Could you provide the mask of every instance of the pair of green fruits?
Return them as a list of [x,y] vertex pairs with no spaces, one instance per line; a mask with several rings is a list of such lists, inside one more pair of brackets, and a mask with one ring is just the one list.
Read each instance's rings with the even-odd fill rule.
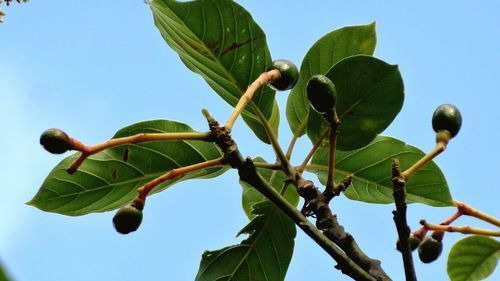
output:
[[[423,240],[417,235],[411,233],[409,237],[410,250],[413,251],[418,248],[418,255],[420,260],[424,263],[430,263],[438,259],[441,254],[443,249],[443,245],[442,241],[444,233],[442,232],[433,232],[430,236],[426,236]],[[401,244],[399,239],[396,244],[396,248],[401,252]]]
[[[312,108],[322,115],[332,111],[335,106],[337,93],[334,83],[329,78],[322,74],[318,74],[311,77],[308,82],[306,88],[307,97]],[[270,82],[270,86],[276,90],[282,91],[291,89],[298,82],[299,72],[296,66],[291,62],[287,60],[275,60],[272,64],[271,69],[275,69],[279,71],[281,75],[278,79]]]

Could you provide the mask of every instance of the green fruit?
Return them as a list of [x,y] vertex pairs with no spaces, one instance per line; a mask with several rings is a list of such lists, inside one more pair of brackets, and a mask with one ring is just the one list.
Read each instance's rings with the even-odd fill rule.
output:
[[279,91],[283,91],[291,89],[298,81],[299,72],[296,66],[291,61],[281,59],[273,61],[272,65],[270,70],[275,69],[279,70],[281,76],[277,79],[268,83],[272,88]]
[[431,235],[426,237],[419,246],[418,251],[419,257],[422,262],[426,263],[430,263],[434,261],[439,257],[441,253],[443,248],[443,244],[442,241],[437,239]]
[[329,78],[324,75],[319,74],[311,77],[308,82],[306,87],[307,97],[312,108],[316,111],[321,114],[325,114],[332,111],[335,106],[337,95],[336,89],[334,84]]
[[113,218],[113,224],[118,233],[127,234],[137,230],[141,224],[143,215],[142,210],[140,210],[132,204],[128,204],[119,209]]
[[[409,237],[410,249],[412,251],[416,250],[421,242],[421,240],[418,236],[413,233],[410,233]],[[401,252],[401,243],[398,238],[398,242],[397,240],[396,245],[397,250]]]
[[453,105],[449,104],[442,104],[434,111],[432,119],[432,125],[435,132],[440,132],[438,131],[446,130],[450,133],[452,137],[456,136],[461,128],[462,120],[461,114],[457,107]]
[[63,131],[55,128],[51,128],[43,132],[40,138],[40,143],[45,149],[51,153],[56,154],[61,154],[69,150],[73,149],[69,136]]

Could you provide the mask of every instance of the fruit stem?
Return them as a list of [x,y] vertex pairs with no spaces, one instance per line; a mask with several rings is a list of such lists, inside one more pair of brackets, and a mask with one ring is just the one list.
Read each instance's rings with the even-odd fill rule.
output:
[[493,236],[500,237],[500,231],[489,230],[487,229],[479,228],[468,226],[459,226],[441,225],[431,224],[426,221],[427,220],[422,220],[421,219],[420,224],[424,226],[426,229],[435,231],[458,232],[464,234],[473,234],[478,235]]
[[138,194],[137,198],[141,199],[145,201],[147,196],[155,187],[164,182],[168,180],[180,177],[192,172],[200,170],[217,166],[225,165],[224,157],[220,157],[215,159],[183,167],[173,169],[162,175],[147,183],[141,187],[137,190]]
[[500,227],[500,220],[490,215],[480,211],[466,204],[456,200],[454,200],[454,204],[463,215],[465,215],[472,216],[487,222],[494,225],[498,227]]
[[103,143],[88,146],[73,138],[70,138],[70,143],[75,151],[76,150],[82,152],[79,158],[73,162],[67,170],[68,174],[73,174],[79,168],[86,158],[93,154],[94,154],[106,149],[127,144],[132,144],[155,141],[191,140],[202,140],[209,141],[211,136],[209,132],[180,132],[178,133],[142,133],[130,136],[111,139]]
[[326,186],[326,190],[333,190],[334,188],[334,184],[335,154],[337,138],[337,132],[338,126],[340,122],[338,118],[335,110],[333,110],[333,116],[331,122],[331,126],[329,134],[329,157],[328,174]]
[[269,71],[262,73],[255,81],[250,84],[245,92],[241,97],[227,121],[224,127],[230,131],[232,128],[236,120],[246,106],[251,100],[255,92],[261,87],[266,84],[279,78],[281,74],[279,70],[274,69]]
[[308,164],[310,160],[313,156],[316,151],[320,146],[323,141],[324,138],[330,133],[330,129],[329,129],[324,132],[313,146],[308,154],[305,158],[302,163],[297,170],[300,173],[302,173]]
[[289,159],[291,159],[292,152],[296,142],[300,135],[300,134],[304,129],[307,123],[307,118],[304,118],[304,119],[300,124],[296,130],[295,129],[294,134],[291,140],[286,153],[286,157]]
[[401,176],[408,180],[421,168],[428,163],[438,155],[446,149],[447,143],[448,142],[442,141],[438,141],[433,149],[423,157],[419,160],[412,166],[403,172],[402,172]]

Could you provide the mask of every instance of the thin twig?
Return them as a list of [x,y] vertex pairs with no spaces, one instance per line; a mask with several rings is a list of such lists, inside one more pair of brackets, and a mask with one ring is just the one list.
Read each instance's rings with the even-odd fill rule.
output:
[[313,157],[314,154],[321,145],[323,141],[324,138],[329,135],[330,130],[328,129],[323,133],[313,146],[303,161],[301,165],[297,168],[297,172],[302,173],[312,157]]
[[73,174],[88,157],[103,150],[127,144],[134,144],[147,142],[160,141],[189,140],[200,140],[209,141],[210,133],[208,132],[178,132],[180,133],[172,132],[165,133],[141,133],[130,136],[111,139],[99,144],[88,146],[73,138],[69,138],[73,149],[82,152],[78,159],[73,162],[67,170],[68,173]]
[[446,149],[446,145],[448,145],[444,142],[437,142],[434,148],[428,153],[409,168],[400,174],[407,180],[409,180],[409,178],[413,175],[421,168]]
[[280,73],[278,69],[274,69],[269,71],[262,73],[255,81],[250,84],[245,92],[240,99],[238,103],[235,107],[232,113],[226,122],[224,127],[231,131],[234,124],[236,120],[246,106],[251,100],[255,92],[261,87],[269,82],[274,80],[280,77]]
[[143,186],[138,189],[138,197],[143,200],[145,200],[147,196],[155,187],[168,180],[178,178],[183,176],[189,173],[209,168],[224,165],[225,161],[224,157],[220,157],[215,159],[183,167],[173,169],[147,183]]
[[451,232],[457,232],[465,234],[472,234],[489,236],[493,236],[500,237],[500,231],[491,230],[479,228],[468,226],[461,226],[439,225],[427,223],[425,220],[421,220],[420,223],[422,225],[427,229],[429,230],[433,230]]
[[492,224],[498,227],[500,227],[500,220],[490,215],[476,209],[466,204],[456,200],[454,200],[454,203],[458,209],[460,211],[465,215],[472,216]]
[[307,118],[304,118],[303,120],[298,127],[294,132],[294,134],[287,149],[286,156],[289,159],[291,159],[291,154],[292,156],[293,149],[297,140],[304,129],[307,123]]

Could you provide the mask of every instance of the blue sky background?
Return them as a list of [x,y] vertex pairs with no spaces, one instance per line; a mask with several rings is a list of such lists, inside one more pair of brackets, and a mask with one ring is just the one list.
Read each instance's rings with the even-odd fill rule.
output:
[[[141,1],[31,1],[22,5],[1,6],[7,15],[0,27],[0,157],[0,259],[14,280],[24,281],[103,280],[194,280],[203,250],[216,249],[242,241],[234,235],[248,222],[240,206],[241,191],[234,170],[212,180],[183,182],[149,199],[141,230],[125,237],[116,233],[111,224],[113,212],[74,217],[45,213],[23,203],[31,199],[50,170],[64,157],[48,154],[38,144],[40,133],[49,127],[59,127],[86,143],[101,143],[123,126],[143,120],[162,118],[184,121],[199,131],[207,128],[199,110],[205,106],[218,119],[225,120],[232,110],[215,95],[202,79],[185,68],[176,55],[163,41],[153,24],[149,7]],[[299,64],[309,47],[324,34],[343,26],[377,22],[377,45],[375,56],[399,66],[405,83],[405,103],[400,114],[384,134],[399,138],[426,151],[433,147],[434,135],[430,123],[431,114],[440,103],[452,103],[460,107],[464,120],[461,132],[450,144],[447,151],[436,160],[445,174],[453,196],[497,217],[500,215],[498,174],[500,102],[500,2],[496,1],[373,1],[258,1],[236,1],[250,11],[259,25],[264,29],[273,58],[286,58]],[[370,256],[381,259],[383,267],[395,280],[404,280],[400,255],[395,249],[396,233],[392,220],[392,205],[368,205],[341,197],[333,202],[332,209],[339,214],[339,220]],[[333,268],[335,262],[299,230],[295,252],[286,280],[349,280]],[[443,257],[429,266],[415,261],[419,280],[447,280],[445,266],[447,254],[452,244],[463,236],[459,234],[446,234]],[[240,119],[236,125],[233,135],[244,154],[274,159],[271,148],[253,140],[251,132]],[[434,208],[416,204],[409,207],[409,223],[415,230],[421,218],[437,223],[454,213],[454,208]],[[292,159],[297,164],[308,151],[309,140],[302,138]],[[286,147],[291,136],[283,115],[279,139]],[[463,217],[456,224],[492,227]],[[195,207],[191,213],[180,209],[188,196]],[[278,93],[282,114],[285,110],[286,93]],[[496,273],[490,280],[498,280],[500,274]]]

